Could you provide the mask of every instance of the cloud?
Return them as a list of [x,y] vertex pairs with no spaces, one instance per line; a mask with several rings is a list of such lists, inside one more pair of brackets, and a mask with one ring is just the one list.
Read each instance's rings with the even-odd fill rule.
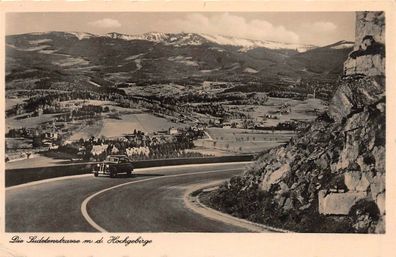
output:
[[334,23],[330,22],[326,22],[320,21],[319,22],[315,22],[311,24],[308,24],[306,23],[302,25],[303,29],[310,30],[308,31],[315,32],[319,32],[327,33],[336,31],[337,27]]
[[206,16],[201,14],[191,14],[182,19],[173,20],[169,27],[172,28],[173,32],[179,32],[181,31],[197,33],[207,33],[205,34],[232,36],[236,37],[261,40],[268,40],[293,43],[299,43],[299,36],[294,32],[289,30],[282,26],[276,26],[267,21],[259,19],[249,20],[249,21],[242,17],[227,13],[210,16]]
[[117,20],[108,18],[103,18],[105,19],[102,19],[90,22],[88,24],[91,26],[102,28],[116,28],[121,27],[121,23]]

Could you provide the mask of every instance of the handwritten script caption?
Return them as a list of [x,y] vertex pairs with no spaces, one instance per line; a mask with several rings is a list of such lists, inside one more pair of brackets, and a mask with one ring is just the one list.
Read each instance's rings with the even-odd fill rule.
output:
[[46,236],[42,236],[32,235],[24,237],[17,235],[13,235],[9,241],[9,243],[21,244],[25,243],[30,244],[87,244],[104,244],[113,245],[136,246],[146,246],[154,242],[146,239],[140,236],[134,238],[129,236],[123,236],[125,237],[115,235],[105,237],[103,236],[98,238],[82,239],[84,240],[78,239],[68,238],[64,236],[60,237]]

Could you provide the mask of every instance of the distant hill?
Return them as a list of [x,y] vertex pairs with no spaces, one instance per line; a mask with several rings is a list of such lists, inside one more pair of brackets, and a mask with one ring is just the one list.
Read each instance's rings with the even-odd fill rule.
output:
[[139,35],[128,35],[116,33],[109,33],[105,35],[95,35],[90,33],[72,32],[45,32],[6,36],[6,89],[18,88],[42,88],[95,87],[91,80],[101,86],[108,86],[126,83],[135,83],[146,84],[172,82],[187,84],[192,83],[199,83],[205,80],[255,82],[270,81],[286,81],[291,82],[311,78],[329,80],[337,78],[343,72],[338,68],[342,66],[352,48],[352,42],[342,41],[325,47],[291,44],[269,41],[250,40],[231,37],[189,33],[168,34],[164,33],[147,33]]
[[313,49],[309,51],[297,54],[293,56],[288,60],[291,65],[301,65],[306,68],[308,72],[310,72],[322,75],[331,74],[337,75],[342,73],[342,65],[346,58],[353,48],[354,42],[344,41],[339,41],[339,42],[326,46]]

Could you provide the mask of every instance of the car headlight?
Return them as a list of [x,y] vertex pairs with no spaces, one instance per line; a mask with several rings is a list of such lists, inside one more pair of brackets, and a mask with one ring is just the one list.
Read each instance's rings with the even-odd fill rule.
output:
[[109,168],[109,165],[106,165],[106,168]]
[[97,164],[97,167],[100,167],[100,164]]

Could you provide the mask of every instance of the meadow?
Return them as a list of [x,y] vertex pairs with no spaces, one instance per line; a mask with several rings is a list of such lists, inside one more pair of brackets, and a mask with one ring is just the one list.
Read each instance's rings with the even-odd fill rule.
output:
[[[261,131],[244,129],[224,128],[207,128],[208,137],[194,141],[195,146],[203,150],[200,151],[212,150],[214,155],[240,154],[241,153],[245,154],[256,153],[285,143],[295,134],[290,131],[277,131],[273,133],[269,131]],[[217,152],[213,150],[218,150]]]

